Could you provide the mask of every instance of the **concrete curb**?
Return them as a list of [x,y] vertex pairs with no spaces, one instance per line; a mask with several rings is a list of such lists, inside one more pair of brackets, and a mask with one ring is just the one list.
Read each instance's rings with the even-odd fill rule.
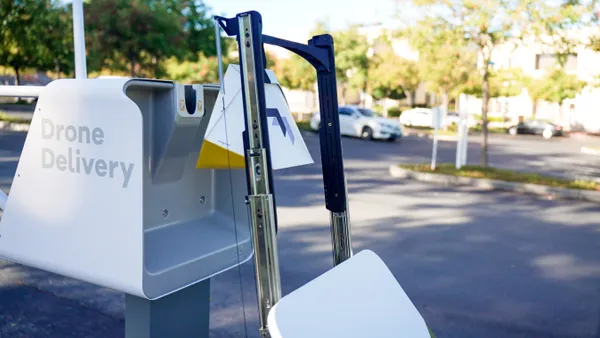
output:
[[20,123],[14,122],[0,121],[0,131],[9,131],[26,132],[29,130],[30,124],[28,123]]
[[586,154],[600,156],[600,150],[598,150],[593,148],[587,147],[583,146],[585,147],[581,147],[580,152]]
[[426,182],[437,183],[446,186],[473,186],[493,190],[499,190],[516,192],[526,194],[539,195],[544,196],[551,195],[559,198],[573,200],[580,200],[600,203],[600,192],[585,190],[573,189],[550,187],[542,185],[521,183],[487,179],[480,179],[440,174],[417,172],[405,169],[393,165],[388,168],[392,177],[405,178]]

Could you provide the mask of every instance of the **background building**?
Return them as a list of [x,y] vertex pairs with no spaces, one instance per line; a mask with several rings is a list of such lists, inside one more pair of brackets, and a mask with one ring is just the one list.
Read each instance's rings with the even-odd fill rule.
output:
[[[551,121],[561,125],[567,130],[591,132],[595,133],[600,132],[600,105],[597,100],[600,96],[600,89],[596,87],[600,74],[600,54],[584,46],[589,32],[579,31],[578,38],[582,43],[567,57],[563,68],[567,73],[575,75],[581,80],[585,81],[589,84],[572,99],[567,99],[561,104],[538,100],[536,110],[535,117]],[[498,46],[491,55],[494,69],[506,68],[520,68],[525,75],[535,79],[539,79],[559,65],[556,51],[549,48],[545,45],[531,41],[517,42],[511,42]],[[510,123],[514,123],[521,119],[533,118],[533,102],[527,90],[523,89],[519,96],[494,98],[490,100],[489,111],[490,116],[503,116]],[[459,106],[470,114],[481,114],[481,100],[472,96],[461,95]]]

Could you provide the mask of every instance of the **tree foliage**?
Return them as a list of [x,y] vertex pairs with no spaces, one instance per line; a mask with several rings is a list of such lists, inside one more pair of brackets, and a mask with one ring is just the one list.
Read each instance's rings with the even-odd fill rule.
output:
[[[374,66],[370,72],[369,90],[372,96],[376,99],[380,99],[387,98],[397,100],[407,97],[407,92],[410,97],[411,91],[405,92],[405,80],[411,81],[411,77],[415,75],[418,80],[418,71],[413,61],[404,59],[389,51],[375,56],[373,62]],[[409,82],[408,88],[412,87]]]
[[[186,19],[184,27],[185,42],[184,49],[187,54],[186,59],[194,60],[200,55],[199,52],[207,56],[213,56],[217,55],[215,35],[214,32],[214,23],[209,15],[210,9],[201,1],[193,0],[195,1],[174,1],[180,5],[174,8],[180,10]],[[234,46],[228,46],[226,42],[235,42],[235,39],[221,39],[222,43],[221,49],[225,51]]]
[[476,70],[477,54],[466,42],[459,29],[448,29],[444,22],[436,20],[427,20],[419,22],[413,26],[401,32],[399,36],[407,38],[412,46],[419,51],[419,70],[428,89],[443,96],[443,111],[448,112],[449,96],[457,96],[464,88],[469,78]]
[[[501,68],[499,69],[491,69],[489,75],[489,97],[492,98],[518,96],[527,85],[527,77],[520,68]],[[462,87],[462,92],[482,99],[482,80],[480,76],[472,74]]]
[[359,33],[357,26],[353,26],[346,30],[332,34],[334,40],[336,72],[337,80],[342,84],[342,94],[347,86],[352,89],[366,89],[369,65],[368,55],[369,45],[365,36]]
[[44,70],[48,68],[49,60],[48,56],[52,53],[60,53],[61,46],[50,41],[49,36],[65,36],[65,31],[57,21],[58,17],[54,12],[59,5],[54,1],[48,0],[25,0],[21,1],[0,1],[0,48],[0,65],[12,68],[18,81],[20,71],[27,68],[32,68]]
[[67,6],[57,6],[50,11],[46,16],[39,18],[38,24],[44,27],[44,33],[40,38],[41,42],[42,54],[40,65],[40,69],[55,71],[59,78],[62,74],[70,75],[74,73],[74,47],[73,34],[72,3]]
[[275,70],[278,80],[282,86],[290,89],[313,90],[316,80],[316,72],[313,66],[304,59],[296,54],[292,54],[289,58],[280,60],[275,64]]
[[562,104],[567,99],[575,98],[578,93],[588,84],[585,81],[579,80],[577,76],[566,72],[562,68],[558,68],[547,73],[541,78],[533,82],[536,88],[535,92],[539,95],[539,99],[555,103]]
[[[175,81],[188,84],[195,83],[219,83],[218,64],[218,60],[216,56],[206,56],[202,53],[198,53],[198,55],[194,57],[194,61],[184,60],[186,61],[180,61],[173,57],[168,60],[165,64],[165,72],[168,78]],[[223,70],[227,70],[225,66]]]
[[408,97],[410,105],[414,105],[414,97],[417,89],[421,82],[418,65],[416,61],[404,58],[396,54],[390,40],[384,35],[375,42],[376,50],[370,61],[369,82],[369,90],[372,96],[376,99],[388,98],[398,100]]
[[94,69],[110,68],[114,70],[123,71],[129,70],[130,76],[159,76],[161,72],[158,60],[175,56],[183,57],[184,38],[182,28],[186,19],[171,7],[177,5],[169,2],[136,0],[105,0],[91,2],[85,6],[86,44],[89,49],[89,68]]

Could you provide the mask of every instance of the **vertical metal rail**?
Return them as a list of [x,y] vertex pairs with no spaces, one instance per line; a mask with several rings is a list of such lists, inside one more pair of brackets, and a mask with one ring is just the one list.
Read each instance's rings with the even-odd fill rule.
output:
[[83,0],[73,0],[73,12],[72,16],[73,22],[74,44],[75,70],[77,80],[78,79],[83,79],[87,78],[86,56],[85,47],[84,19],[83,6]]
[[262,52],[261,31],[261,19],[258,13],[253,12],[238,15],[240,64],[242,79],[242,89],[246,123],[246,164],[249,186],[248,200],[253,237],[255,267],[259,308],[260,330],[261,337],[270,337],[267,325],[267,319],[270,309],[281,299],[281,287],[277,247],[275,207],[273,196],[270,153],[264,84],[264,56]]

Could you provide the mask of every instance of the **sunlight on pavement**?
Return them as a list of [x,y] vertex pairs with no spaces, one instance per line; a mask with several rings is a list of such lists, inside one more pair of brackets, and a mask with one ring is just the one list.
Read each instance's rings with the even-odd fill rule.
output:
[[5,157],[4,156],[0,157],[0,163],[15,163],[15,164],[19,161],[19,157],[13,157],[9,156]]
[[576,280],[581,278],[600,277],[600,263],[587,263],[570,254],[552,254],[536,258],[533,262],[533,266],[537,267],[547,278],[550,278],[564,280]]

